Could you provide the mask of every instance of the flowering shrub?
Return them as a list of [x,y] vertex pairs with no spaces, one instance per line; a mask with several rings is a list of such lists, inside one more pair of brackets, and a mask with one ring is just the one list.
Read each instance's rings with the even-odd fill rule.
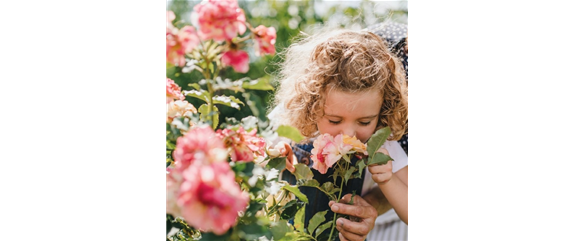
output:
[[[332,201],[339,202],[342,193],[341,189],[343,184],[354,178],[361,178],[364,168],[369,165],[385,163],[392,159],[383,153],[378,151],[384,143],[390,134],[390,129],[387,127],[377,131],[369,140],[366,145],[355,137],[351,137],[341,134],[334,137],[329,134],[324,134],[317,137],[313,143],[313,148],[311,151],[311,157],[313,164],[312,168],[323,174],[327,173],[329,168],[334,168],[333,179],[335,183],[327,182],[320,185],[316,180],[313,180],[313,174],[308,166],[303,164],[296,164],[294,174],[297,179],[297,183],[302,186],[313,187],[326,194]],[[327,221],[324,216],[328,211],[322,211],[315,214],[310,220],[307,229],[301,228],[296,230],[300,236],[308,237],[312,240],[322,240],[319,236],[326,230],[331,230],[327,240],[333,240],[333,238],[338,237],[338,232],[335,228],[335,222],[331,221],[337,219],[336,212],[332,220]],[[300,217],[296,216],[305,213],[304,208],[295,216],[296,222]],[[358,161],[353,162],[351,158],[356,158]]]
[[[225,105],[239,110],[244,103],[233,96],[220,95],[222,89],[244,92],[251,90],[273,90],[272,86],[264,79],[252,80],[248,78],[237,80],[226,79],[220,75],[222,69],[230,67],[236,72],[245,73],[249,68],[249,55],[245,48],[252,45],[257,55],[275,54],[275,28],[262,26],[254,28],[246,21],[244,13],[235,0],[207,0],[195,6],[191,21],[196,25],[176,28],[172,22],[175,18],[174,12],[167,12],[166,37],[166,60],[168,64],[183,67],[182,71],[198,71],[204,77],[187,86],[181,86],[166,77],[166,231],[168,240],[290,240],[307,234],[296,232],[294,226],[288,222],[307,200],[297,187],[278,180],[280,171],[286,168],[287,145],[283,144],[282,149],[269,148],[267,141],[279,135],[289,137],[298,142],[301,138],[295,128],[284,126],[276,132],[253,116],[247,117],[239,121],[232,118],[220,121],[218,106]],[[186,96],[206,102],[197,107],[187,101]],[[295,170],[291,164],[290,170]]]

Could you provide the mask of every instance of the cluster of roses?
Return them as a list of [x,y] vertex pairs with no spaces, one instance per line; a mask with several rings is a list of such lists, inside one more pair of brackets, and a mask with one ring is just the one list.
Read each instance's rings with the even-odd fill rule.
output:
[[191,20],[198,29],[192,26],[185,26],[180,29],[175,28],[172,23],[175,18],[174,12],[167,11],[166,48],[167,61],[175,65],[182,67],[186,65],[185,56],[188,54],[203,41],[213,40],[219,42],[225,41],[225,43],[221,58],[222,65],[227,66],[231,66],[236,72],[245,73],[249,70],[249,57],[246,51],[240,50],[241,43],[249,38],[235,38],[245,33],[248,27],[251,31],[254,42],[256,55],[275,54],[276,29],[272,27],[268,28],[262,25],[252,28],[246,21],[244,12],[238,5],[237,0],[206,0],[195,6],[192,15]]
[[349,155],[354,154],[359,158],[361,158],[368,155],[366,145],[355,137],[350,137],[346,135],[340,134],[334,137],[329,134],[323,134],[316,139],[313,144],[314,147],[311,152],[312,153],[311,158],[314,162],[312,167],[320,172],[320,173],[325,174],[329,168],[333,167],[339,160],[343,159],[345,160],[344,156],[349,157]]

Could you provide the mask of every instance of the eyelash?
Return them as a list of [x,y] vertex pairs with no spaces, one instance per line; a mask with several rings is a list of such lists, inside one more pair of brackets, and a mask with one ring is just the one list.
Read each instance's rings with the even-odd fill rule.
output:
[[[360,125],[365,126],[367,126],[372,122],[368,121],[370,122],[359,122]],[[336,124],[334,125],[341,123],[341,121],[334,121],[330,120],[328,121],[332,124]]]

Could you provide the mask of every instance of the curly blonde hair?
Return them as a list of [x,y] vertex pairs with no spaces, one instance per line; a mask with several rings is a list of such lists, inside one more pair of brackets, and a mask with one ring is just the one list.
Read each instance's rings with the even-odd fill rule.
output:
[[388,140],[397,140],[404,134],[408,124],[408,95],[404,71],[401,64],[389,51],[387,47],[380,37],[368,31],[355,31],[338,29],[320,33],[314,36],[305,37],[290,46],[284,53],[284,59],[277,77],[279,84],[274,101],[274,105],[284,109],[279,117],[281,123],[293,126],[300,130],[303,135],[308,138],[318,135],[317,121],[322,117],[326,91],[334,89],[351,93],[359,93],[379,88],[383,101],[378,122],[377,129],[389,126],[392,133]]

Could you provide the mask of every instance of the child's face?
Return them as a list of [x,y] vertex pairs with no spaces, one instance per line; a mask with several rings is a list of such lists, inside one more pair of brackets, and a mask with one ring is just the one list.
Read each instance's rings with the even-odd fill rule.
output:
[[337,90],[332,90],[327,93],[324,109],[325,115],[318,120],[318,129],[321,134],[329,133],[333,136],[340,134],[345,134],[349,136],[355,136],[364,143],[369,139],[374,132],[379,118],[379,114],[382,103],[382,99],[378,90],[374,89],[373,90],[356,93],[349,93]]

